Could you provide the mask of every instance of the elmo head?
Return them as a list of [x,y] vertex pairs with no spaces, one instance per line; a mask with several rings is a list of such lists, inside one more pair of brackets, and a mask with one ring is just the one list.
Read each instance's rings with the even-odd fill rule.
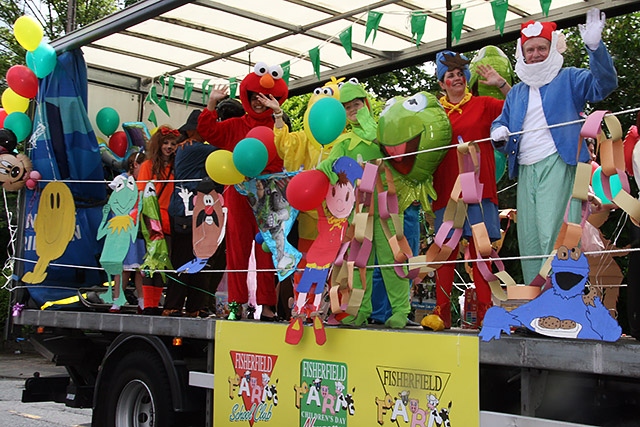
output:
[[273,66],[269,66],[263,62],[258,62],[254,68],[254,72],[247,75],[242,81],[240,85],[240,98],[245,111],[251,116],[257,119],[262,119],[271,116],[272,112],[269,108],[260,113],[256,113],[251,107],[250,99],[252,93],[261,93],[265,95],[273,95],[281,105],[287,99],[288,93],[288,88],[283,79],[283,70],[279,65]]

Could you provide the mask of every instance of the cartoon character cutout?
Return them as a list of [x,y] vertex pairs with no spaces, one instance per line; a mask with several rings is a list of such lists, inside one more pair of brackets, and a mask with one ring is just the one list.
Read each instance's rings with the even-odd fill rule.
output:
[[[192,214],[192,242],[195,259],[178,268],[176,272],[193,274],[202,270],[211,256],[215,253],[224,238],[226,229],[227,213],[228,209],[223,206],[224,200],[222,196],[215,191],[213,181],[209,178],[205,178],[197,185],[197,193],[194,199],[194,208],[192,212],[188,208],[188,198],[185,204],[185,214]],[[190,195],[192,192],[185,192]]]
[[286,199],[286,189],[292,173],[277,173],[275,174],[263,175],[237,185],[236,187],[240,193],[246,195],[254,213],[260,233],[272,254],[273,262],[280,282],[293,273],[302,256],[300,252],[287,241],[287,237],[298,214],[298,210],[292,207]]
[[75,216],[75,205],[73,196],[66,184],[59,182],[50,182],[44,188],[40,196],[38,211],[34,224],[36,244],[36,252],[39,258],[33,271],[25,273],[21,280],[26,283],[35,284],[43,282],[47,275],[46,270],[50,262],[62,256],[74,235],[76,223]]
[[[353,209],[355,201],[355,182],[362,177],[363,169],[355,160],[348,157],[340,157],[334,162],[333,169],[338,176],[338,181],[329,187],[324,203],[317,208],[318,214],[318,236],[311,246],[307,254],[307,264],[300,280],[296,287],[298,295],[295,305],[292,311],[292,317],[285,336],[285,342],[294,345],[299,343],[303,334],[303,320],[308,316],[313,317],[313,326],[317,344],[322,345],[327,341],[323,323],[318,315],[322,296],[329,273],[339,251],[348,226],[348,219]],[[311,306],[307,306],[307,297],[308,293],[314,293],[314,298]]]
[[482,340],[500,339],[501,330],[510,335],[510,328],[522,326],[544,335],[556,337],[589,339],[613,342],[621,336],[621,328],[593,290],[585,295],[585,288],[589,272],[589,266],[586,256],[577,248],[570,249],[561,245],[551,263],[552,271],[551,279],[552,287],[533,300],[509,312],[498,306],[491,307],[486,314],[480,334]]
[[[169,270],[173,269],[169,256],[168,245],[163,232],[161,220],[161,215],[156,191],[153,182],[148,182],[143,192],[141,201],[142,207],[140,212],[142,233],[146,243],[147,252],[140,270],[147,272],[150,278],[156,270]],[[165,273],[161,272],[162,279],[165,280]]]
[[13,131],[6,129],[0,129],[0,183],[5,190],[10,191],[16,191],[20,189],[24,186],[32,171],[33,167],[31,161],[27,155],[20,153],[14,154],[17,144],[17,139]]
[[[109,198],[108,202],[103,208],[103,217],[97,231],[97,239],[105,238],[105,242],[101,256],[99,260],[108,277],[109,289],[104,298],[105,302],[113,303],[113,291],[111,283],[111,277],[121,274],[124,260],[131,244],[135,241],[138,231],[138,217],[135,221],[130,214],[138,201],[138,191],[135,180],[132,176],[127,177],[120,175],[114,179],[110,185],[113,191]],[[115,303],[121,306],[126,303],[125,291],[121,291]],[[115,216],[108,219],[110,212]]]

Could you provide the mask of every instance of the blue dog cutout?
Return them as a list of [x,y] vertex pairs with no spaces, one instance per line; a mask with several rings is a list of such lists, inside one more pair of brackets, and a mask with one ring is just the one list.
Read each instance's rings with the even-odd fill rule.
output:
[[578,248],[568,249],[561,245],[551,263],[552,271],[551,279],[552,287],[533,300],[509,312],[499,306],[491,307],[486,313],[479,337],[484,341],[499,339],[502,331],[510,335],[510,328],[522,326],[540,334],[555,337],[588,339],[614,342],[620,338],[622,331],[616,320],[610,315],[608,310],[602,303],[600,298],[593,289],[585,295],[585,288],[589,272],[588,261]]

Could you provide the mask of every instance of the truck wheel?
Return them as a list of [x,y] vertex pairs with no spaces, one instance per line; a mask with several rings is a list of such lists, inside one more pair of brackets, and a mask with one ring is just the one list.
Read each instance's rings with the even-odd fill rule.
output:
[[137,351],[125,356],[114,370],[111,385],[106,393],[107,403],[106,408],[107,426],[122,427],[170,427],[173,423],[173,415],[170,386],[164,366],[157,354],[141,351]]

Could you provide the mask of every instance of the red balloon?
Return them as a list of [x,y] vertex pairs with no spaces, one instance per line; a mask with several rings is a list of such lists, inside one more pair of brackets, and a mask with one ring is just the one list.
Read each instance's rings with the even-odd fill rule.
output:
[[113,133],[109,139],[109,147],[113,153],[120,157],[124,157],[127,151],[128,147],[128,141],[126,135],[124,131],[118,131]]
[[17,94],[25,98],[31,99],[37,95],[38,89],[38,79],[32,70],[23,65],[14,65],[7,70],[6,79],[9,87]]
[[4,123],[5,119],[8,115],[4,108],[0,108],[0,128],[2,128],[4,127]]
[[301,211],[308,211],[319,207],[325,198],[330,185],[329,179],[323,172],[316,170],[307,170],[296,175],[290,180],[286,191],[287,199],[291,206]]
[[274,133],[272,129],[268,127],[264,126],[257,126],[249,131],[246,136],[248,138],[254,138],[260,140],[264,144],[267,149],[268,153],[268,159],[267,166],[278,156],[276,147],[274,141]]

